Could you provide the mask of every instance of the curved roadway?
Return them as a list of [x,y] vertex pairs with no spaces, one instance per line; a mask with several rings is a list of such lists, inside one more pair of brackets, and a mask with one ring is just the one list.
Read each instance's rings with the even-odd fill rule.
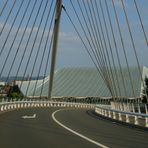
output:
[[[119,125],[114,122],[111,122],[107,120],[104,120],[93,114],[91,110],[77,109],[79,110],[71,109],[64,109],[62,110],[58,108],[35,108],[31,109],[22,109],[18,111],[14,111],[5,113],[0,115],[0,147],[5,148],[65,148],[83,148],[81,147],[90,148],[94,148],[99,147],[98,145],[106,147],[121,148],[131,148],[148,147],[148,131],[144,131]],[[22,116],[26,116],[30,117],[34,114],[36,114],[36,118],[27,119],[23,119]],[[67,128],[72,131],[64,129]],[[64,128],[61,126],[64,125]]]

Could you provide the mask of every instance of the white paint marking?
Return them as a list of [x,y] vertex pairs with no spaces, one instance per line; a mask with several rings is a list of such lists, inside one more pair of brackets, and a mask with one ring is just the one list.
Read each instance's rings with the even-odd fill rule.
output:
[[21,117],[24,119],[32,119],[36,118],[36,114],[31,115],[33,116],[28,116],[26,115]]
[[55,118],[55,114],[60,111],[65,109],[61,109],[59,110],[58,110],[52,113],[52,117],[54,121],[62,127],[74,134],[92,143],[103,148],[110,148],[102,144],[87,137],[69,128],[60,122]]

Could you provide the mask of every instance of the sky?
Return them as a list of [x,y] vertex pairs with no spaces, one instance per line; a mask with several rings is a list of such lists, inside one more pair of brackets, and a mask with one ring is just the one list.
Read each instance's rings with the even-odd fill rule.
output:
[[[95,67],[87,52],[83,44],[77,34],[74,28],[68,18],[64,10],[62,10],[62,14],[61,19],[59,40],[57,56],[56,69],[60,69],[64,67]],[[23,0],[16,0],[11,16],[8,20],[0,38],[0,50],[4,50],[3,51],[0,57],[1,66],[0,69],[2,72],[2,76],[8,75],[10,69],[10,65],[12,64],[15,53],[24,31],[29,16],[34,3],[37,0],[32,0],[27,10],[27,6],[30,0],[25,0],[22,5],[21,11],[15,21],[12,29],[8,39],[6,45],[4,46],[7,36],[15,18],[15,16]],[[22,67],[19,71],[19,75],[23,75],[26,67],[27,67],[26,75],[30,74],[32,71],[39,44],[46,20],[50,5],[52,1],[50,0],[47,4],[45,0],[43,0],[41,8],[31,36],[22,63]],[[148,62],[147,58],[148,52],[148,47],[146,44],[144,36],[141,28],[140,23],[134,3],[133,4],[134,0],[124,0],[124,2],[128,15],[130,21],[130,25],[132,29],[132,33],[134,37],[135,44],[139,62],[141,66],[142,65],[148,66]],[[129,34],[127,25],[123,11],[121,0],[114,0],[115,5],[118,15],[124,41],[129,64],[133,66],[137,65],[136,60],[131,42],[130,34]],[[17,57],[13,65],[10,75],[16,75],[16,70],[18,69],[21,58],[25,49],[28,37],[34,22],[37,11],[40,6],[41,0],[38,0],[35,7],[31,18],[26,30],[27,30],[22,43],[17,54]],[[126,66],[126,63],[122,47],[117,25],[114,14],[112,5],[111,0],[107,0],[107,4],[108,4],[114,31],[117,43],[118,50],[121,62],[123,66]],[[72,7],[70,0],[63,0],[63,4],[66,10],[82,37],[89,50],[91,51],[89,45],[76,16]],[[136,0],[147,36],[148,37],[148,0]],[[43,43],[40,48],[39,55],[35,67],[33,71],[33,75],[37,75],[42,55],[43,55],[44,44],[45,44],[48,33],[48,29],[50,25],[50,21],[52,17],[52,15],[49,16],[48,24],[45,30],[45,34],[43,38]],[[6,7],[0,17],[0,31],[4,23],[13,4],[14,0],[8,0],[8,3]],[[41,65],[40,75],[44,75],[44,68],[46,64],[46,59],[48,54],[48,50],[50,45],[50,40],[47,45],[47,51],[46,49],[42,67]],[[111,28],[109,26],[108,30],[112,48],[116,64],[117,62],[117,57],[111,32]],[[13,44],[13,39],[16,33],[20,23],[22,17],[26,10],[25,20],[24,19],[15,42]],[[77,12],[83,23],[84,21],[80,10],[78,6],[77,0],[72,0]],[[42,18],[43,19],[41,24],[35,46],[33,43]],[[0,0],[0,13],[6,1],[7,0]],[[94,3],[94,0],[83,0],[79,0],[80,4],[83,1],[87,4],[90,3]],[[105,15],[107,16],[104,0],[101,0],[104,9]],[[12,44],[13,46],[7,61],[6,59],[8,52],[11,47]],[[45,74],[48,74],[50,70],[50,60],[48,63],[48,68]],[[32,47],[34,47],[29,62],[27,63]],[[52,23],[52,28],[50,32],[50,38],[51,38],[53,27]],[[108,26],[109,22],[108,18],[106,17],[106,21]],[[46,7],[45,13],[42,17],[42,14]],[[98,7],[100,14],[101,14],[100,6]],[[83,24],[85,29],[86,29],[85,23]],[[5,68],[2,67],[5,63]],[[55,9],[52,7],[52,11]],[[55,0],[52,2],[55,3]],[[97,0],[98,3],[100,0]]]
[[[124,0],[125,5],[127,10],[130,23],[132,30],[132,31],[136,45],[135,46],[137,47],[137,51],[141,65],[144,65],[148,66],[147,56],[148,52],[148,48],[146,45],[141,28],[138,16],[135,8],[134,1],[132,0]],[[116,9],[118,14],[119,20],[121,27],[123,37],[125,44],[127,54],[129,57],[129,63],[132,65],[136,65],[135,55],[134,54],[132,49],[131,41],[128,30],[127,26],[123,12],[122,3],[121,5],[121,0],[114,0]],[[148,1],[146,0],[140,0],[135,1],[137,2],[142,18],[146,33],[148,37],[148,20],[147,15],[148,17],[148,11],[147,7],[148,5]],[[116,38],[118,43],[119,41],[120,43],[119,35],[116,22],[115,19],[114,12],[113,12],[111,0],[107,0],[109,7],[110,12],[113,22],[113,24],[115,36],[119,36]],[[75,36],[75,32],[71,27],[71,25],[67,25],[68,23],[67,19],[63,11],[63,21],[61,26],[61,30],[62,29],[67,32],[67,31],[72,33],[69,34],[74,34]],[[72,8],[68,0],[63,2],[67,10],[71,16],[75,21],[76,23],[76,18],[74,17],[74,13],[72,10]],[[121,43],[118,47],[119,52],[121,52],[120,57],[123,65],[127,65],[125,63],[125,61],[121,47]],[[83,44],[82,47],[80,42],[81,49],[80,47],[79,49],[84,53],[82,50],[84,49]],[[87,56],[85,56],[84,61],[87,61]],[[104,7],[104,1],[102,0],[102,3]],[[78,8],[76,12],[80,13]],[[92,0],[90,0],[90,3],[94,1]],[[63,26],[65,26],[70,26],[67,28]],[[111,40],[112,45],[113,44],[113,40]],[[91,63],[90,60],[88,66],[90,63]],[[109,24],[109,22],[106,23]],[[110,29],[109,32],[111,32]],[[88,0],[83,0],[86,1]],[[76,7],[77,9],[77,4]]]

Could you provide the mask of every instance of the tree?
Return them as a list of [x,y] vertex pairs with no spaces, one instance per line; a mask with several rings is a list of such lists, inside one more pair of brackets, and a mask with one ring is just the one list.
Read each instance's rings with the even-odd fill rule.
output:
[[144,80],[145,86],[145,88],[143,90],[143,95],[144,93],[142,100],[143,103],[148,103],[148,99],[147,101],[148,97],[147,99],[148,95],[148,78],[146,76]]
[[18,86],[19,85],[14,85],[13,87],[12,85],[7,95],[9,98],[22,98],[23,96],[23,95]]

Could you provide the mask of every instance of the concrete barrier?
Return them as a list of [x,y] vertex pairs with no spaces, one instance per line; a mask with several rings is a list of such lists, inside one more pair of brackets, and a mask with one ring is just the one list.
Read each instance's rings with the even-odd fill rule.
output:
[[0,103],[0,112],[5,112],[19,109],[26,108],[32,108],[37,107],[35,108],[44,107],[57,107],[72,108],[82,108],[86,109],[87,108],[91,108],[89,109],[95,108],[95,104],[92,105],[88,104],[77,103],[61,102],[46,101],[42,102],[44,101],[30,101],[22,100],[24,101],[4,102]]
[[[114,105],[111,109],[111,106],[101,105],[97,105],[95,108],[95,112],[100,115],[110,118],[115,119],[113,120],[118,120],[122,122],[126,122],[127,123],[136,125],[141,126],[148,127],[148,116],[147,111],[144,115],[144,113],[141,113],[140,108],[139,106],[138,109],[138,113],[132,112],[129,111],[132,110],[133,110],[132,105],[131,106],[129,105],[128,104],[129,110],[127,111],[123,111],[115,109],[112,108],[117,108],[119,109],[116,104],[114,104]],[[115,106],[116,105],[116,107],[113,107]],[[127,108],[125,109],[127,110]]]

